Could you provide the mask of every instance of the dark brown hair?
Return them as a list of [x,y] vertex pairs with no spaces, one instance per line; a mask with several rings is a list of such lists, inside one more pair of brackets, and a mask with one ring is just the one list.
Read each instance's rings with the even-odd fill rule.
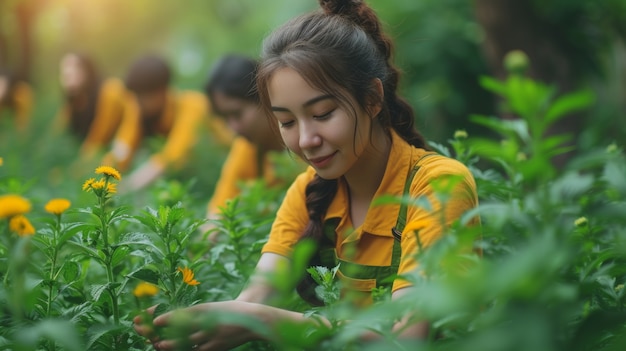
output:
[[259,101],[258,93],[256,87],[256,77],[258,62],[245,56],[234,54],[229,54],[224,56],[216,62],[212,68],[204,90],[206,94],[210,99],[211,105],[215,112],[220,115],[222,111],[218,111],[214,99],[214,95],[217,91],[230,97],[237,98],[252,102],[258,105]]
[[80,89],[82,96],[66,93],[65,97],[69,110],[69,130],[82,141],[87,135],[95,118],[96,111],[101,85],[101,81],[99,73],[95,63],[89,56],[81,53],[72,52],[67,54],[74,56],[78,59],[79,63],[85,75],[85,80],[83,85]]
[[[409,143],[417,147],[426,148],[426,143],[414,126],[414,112],[410,105],[397,94],[399,70],[391,63],[393,42],[382,31],[381,23],[373,10],[361,0],[319,0],[321,10],[294,18],[276,30],[264,41],[262,58],[257,79],[261,104],[267,114],[271,116],[271,105],[267,88],[272,75],[279,69],[287,67],[297,72],[312,86],[337,98],[339,104],[356,117],[357,106],[366,111],[368,106],[380,104],[382,109],[377,118],[385,130],[392,129]],[[323,221],[326,211],[337,191],[337,179],[327,180],[316,175],[306,188],[306,200],[309,222],[300,239],[310,239],[320,244],[323,236]],[[312,303],[318,304],[315,298],[310,299],[310,281],[303,280],[298,286],[299,293]],[[381,80],[384,92],[382,98],[373,83],[375,78]]]
[[167,88],[171,79],[171,70],[167,62],[160,56],[152,54],[148,54],[135,60],[130,67],[125,78],[125,84],[128,89],[136,94],[149,93]]

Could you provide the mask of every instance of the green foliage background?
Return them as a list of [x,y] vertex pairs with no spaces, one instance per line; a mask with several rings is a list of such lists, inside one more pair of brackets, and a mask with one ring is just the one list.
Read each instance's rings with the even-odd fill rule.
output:
[[[396,42],[398,63],[405,73],[402,90],[419,113],[418,124],[437,150],[467,163],[476,177],[481,200],[482,234],[455,228],[421,258],[432,280],[415,278],[420,298],[376,305],[372,310],[356,311],[340,304],[324,310],[311,310],[337,321],[348,315],[355,322],[348,327],[314,332],[297,326],[280,327],[278,349],[333,349],[386,350],[391,347],[422,350],[623,350],[626,344],[624,289],[626,171],[623,150],[626,131],[624,120],[624,49],[608,24],[620,18],[623,1],[613,0],[606,8],[586,0],[537,2],[545,16],[565,26],[572,17],[580,24],[571,32],[584,48],[590,31],[602,40],[592,41],[598,57],[579,57],[602,75],[581,75],[584,89],[564,96],[555,87],[515,76],[504,82],[491,78],[479,48],[484,36],[472,15],[471,2],[459,0],[371,0]],[[71,267],[59,282],[72,283],[53,310],[55,319],[42,318],[36,306],[48,289],[33,289],[20,300],[28,314],[25,320],[12,321],[13,311],[1,310],[0,349],[106,349],[114,339],[122,349],[145,349],[145,344],[130,328],[130,319],[138,312],[130,291],[138,280],[158,282],[177,277],[173,262],[192,264],[202,288],[183,290],[183,303],[231,298],[237,294],[256,257],[281,196],[256,183],[228,207],[229,218],[217,226],[229,238],[219,246],[209,246],[198,233],[188,233],[202,217],[226,151],[205,137],[188,167],[141,193],[112,198],[111,210],[116,210],[112,232],[120,251],[112,262],[116,279],[107,283],[106,267],[99,267],[93,251],[84,250],[97,224],[93,194],[81,191],[83,181],[94,174],[92,165],[74,166],[77,144],[70,136],[49,134],[49,125],[60,103],[57,81],[58,60],[63,52],[74,49],[94,54],[105,74],[121,76],[130,60],[145,51],[160,51],[173,61],[177,87],[196,89],[202,86],[210,64],[223,53],[234,51],[257,55],[262,38],[279,23],[316,6],[315,1],[282,1],[230,0],[150,1],[15,0],[0,2],[0,29],[8,37],[10,62],[18,62],[14,10],[18,5],[38,9],[34,28],[33,81],[37,96],[35,123],[29,135],[14,134],[8,121],[0,121],[0,155],[5,163],[0,169],[0,194],[21,193],[34,204],[29,216],[41,235],[50,235],[53,223],[42,207],[50,198],[63,197],[73,200],[72,210],[63,217],[74,243],[62,252],[73,267],[79,266],[84,274],[77,277]],[[437,333],[429,342],[401,345],[376,318],[397,316],[409,309],[419,311],[435,324]],[[574,136],[581,151],[564,169],[554,169],[548,159],[562,150],[563,137],[546,138],[543,133],[549,124],[574,111],[585,119],[585,128]],[[21,259],[32,278],[46,269],[43,243],[32,255]],[[165,246],[157,240],[164,231],[184,241],[186,247],[176,246],[174,256],[159,257]],[[360,346],[355,334],[372,327],[385,336],[381,342]],[[483,252],[482,259],[460,255],[461,244],[474,240]],[[459,262],[476,264],[467,276],[444,269]],[[288,296],[289,278],[275,278],[293,308],[307,309]],[[120,324],[113,323],[109,295],[119,298]],[[2,287],[0,299],[14,298],[16,280]],[[500,111],[516,112],[521,121],[499,120]],[[326,277],[319,277],[329,295],[336,290]],[[451,137],[456,129],[468,130],[470,138]],[[160,295],[153,301],[171,305],[171,296]],[[2,221],[0,235],[6,240],[6,223]],[[608,9],[616,13],[611,17],[599,16]],[[252,349],[267,349],[268,345],[247,345]],[[588,221],[583,225],[574,225],[582,216]],[[305,334],[313,337],[307,340],[292,337]]]

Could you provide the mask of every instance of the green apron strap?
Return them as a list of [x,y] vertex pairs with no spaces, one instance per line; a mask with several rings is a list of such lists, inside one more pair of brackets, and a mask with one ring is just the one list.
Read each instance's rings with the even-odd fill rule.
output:
[[[394,242],[392,254],[392,267],[399,267],[401,255],[401,236],[406,224],[407,212],[408,207],[406,202],[402,201],[397,219],[396,225],[392,229],[392,233],[394,237]],[[420,164],[423,159],[429,156],[436,155],[434,152],[427,152],[418,159],[409,172],[409,174],[405,182],[403,192],[403,197],[409,194],[410,188],[416,173],[417,173],[421,166]]]

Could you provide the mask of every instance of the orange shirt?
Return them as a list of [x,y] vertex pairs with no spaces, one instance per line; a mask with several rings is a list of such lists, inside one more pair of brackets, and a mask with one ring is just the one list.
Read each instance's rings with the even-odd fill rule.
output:
[[[104,147],[108,147],[113,137],[121,122],[127,106],[129,102],[129,96],[121,80],[114,78],[109,78],[103,82],[100,88],[96,105],[95,115],[88,132],[81,146],[80,153],[82,158],[89,158]],[[70,115],[69,108],[66,104],[61,110],[57,118],[63,129],[68,127]]]
[[[477,205],[476,185],[470,172],[461,162],[437,154],[420,160],[421,166],[410,185],[409,193],[414,199],[425,195],[431,203],[432,211],[428,211],[420,207],[408,206],[406,223],[425,220],[432,224],[420,231],[419,236],[422,247],[430,245],[440,237],[443,230],[441,218],[448,224],[459,218],[466,211]],[[390,266],[394,239],[391,229],[396,225],[400,204],[390,204],[370,206],[363,224],[354,230],[350,218],[350,205],[346,182],[340,179],[338,190],[327,211],[324,219],[339,218],[339,223],[336,229],[337,240],[335,249],[340,259],[363,265],[382,266]],[[297,178],[289,189],[273,224],[269,239],[262,251],[289,257],[308,222],[308,216],[305,200],[305,188],[315,175],[314,169],[310,168]],[[384,195],[402,196],[409,171],[426,151],[410,145],[392,131],[392,146],[384,175],[374,198]],[[461,175],[461,181],[454,189],[453,195],[443,208],[435,194],[430,181],[447,175]],[[403,274],[413,271],[417,266],[414,257],[418,247],[415,235],[402,235],[401,244],[402,253],[398,274]],[[349,282],[348,286],[358,287],[359,290],[368,291],[376,286],[376,280],[370,281]],[[409,286],[410,282],[397,278],[392,287],[393,291]]]
[[[151,160],[169,167],[177,167],[183,164],[198,139],[198,132],[207,125],[213,136],[217,141],[223,144],[229,144],[232,139],[232,133],[221,119],[211,118],[208,114],[208,101],[202,93],[190,91],[175,92],[171,91],[168,95],[165,110],[156,123],[155,129],[157,134],[166,138],[164,146],[151,156]],[[113,142],[112,150],[103,163],[113,165],[123,171],[128,169],[135,153],[140,147],[145,136],[139,111],[137,100],[132,98]]]
[[29,127],[31,118],[34,101],[33,92],[29,84],[19,80],[12,89],[12,94],[11,98],[13,102],[13,112],[15,120],[15,126],[18,131],[23,132]]
[[[221,173],[214,192],[208,206],[209,213],[218,213],[220,208],[226,204],[226,201],[235,197],[240,193],[240,183],[260,178],[264,179],[266,183],[270,185],[276,182],[276,177],[274,167],[270,161],[268,152],[263,157],[260,161],[259,152],[256,146],[243,137],[237,137],[233,142],[227,158],[222,167]],[[263,161],[263,167],[258,163]],[[259,174],[262,169],[263,174]]]

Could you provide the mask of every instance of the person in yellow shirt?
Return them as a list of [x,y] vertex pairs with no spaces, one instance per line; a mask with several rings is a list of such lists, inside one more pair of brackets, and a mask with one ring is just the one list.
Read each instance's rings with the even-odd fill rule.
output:
[[[207,209],[207,218],[212,219],[219,218],[220,207],[225,206],[227,200],[234,198],[240,193],[240,186],[242,182],[258,179],[262,179],[270,186],[285,182],[289,183],[294,179],[277,179],[275,168],[271,161],[271,153],[286,151],[279,135],[273,130],[269,119],[260,108],[258,94],[255,88],[256,71],[258,63],[253,59],[240,55],[230,54],[222,57],[213,66],[204,89],[210,100],[214,115],[222,118],[237,135],[231,147]],[[204,227],[205,231],[213,227],[210,224]]]
[[9,69],[2,69],[0,72],[0,122],[8,118],[13,119],[15,128],[20,132],[25,132],[29,127],[31,120],[34,101],[34,95],[30,85],[26,82],[17,78]]
[[54,121],[54,129],[68,132],[76,137],[81,144],[79,154],[81,162],[93,161],[97,154],[106,150],[109,146],[127,108],[129,97],[122,81],[116,78],[101,79],[95,64],[91,58],[82,54],[71,52],[64,55],[60,62],[60,83],[65,100]]
[[208,125],[213,137],[220,143],[227,145],[232,141],[232,133],[221,120],[210,118],[208,102],[205,96],[200,92],[176,90],[170,87],[171,73],[169,65],[163,58],[156,55],[146,55],[132,63],[125,78],[125,86],[134,95],[113,141],[112,149],[105,157],[103,163],[116,167],[123,172],[131,169],[133,158],[149,137],[159,136],[166,139],[162,148],[151,155],[148,160],[137,166],[132,172],[120,185],[120,192],[139,190],[150,184],[169,169],[175,169],[183,165],[198,140],[200,131]]
[[[397,92],[399,73],[392,61],[392,45],[374,11],[362,1],[328,0],[319,2],[323,9],[295,18],[273,32],[265,41],[257,81],[261,105],[278,125],[282,139],[289,150],[307,162],[310,168],[298,177],[289,189],[279,210],[254,274],[247,286],[235,300],[201,303],[184,309],[161,314],[146,324],[140,315],[134,319],[136,332],[149,338],[157,350],[174,350],[181,344],[202,350],[228,349],[249,341],[272,337],[277,326],[290,324],[323,325],[330,328],[331,322],[319,314],[312,318],[305,314],[269,305],[275,290],[270,281],[275,274],[288,265],[295,245],[304,240],[314,241],[318,248],[311,258],[311,265],[322,264],[330,268],[339,266],[336,276],[344,282],[345,298],[375,287],[389,287],[393,300],[416,296],[406,275],[416,274],[416,256],[418,250],[427,249],[465,212],[477,206],[476,186],[470,171],[458,161],[430,152],[424,138],[416,131],[413,109]],[[425,339],[429,333],[429,323],[407,314],[401,319],[388,321],[400,338]],[[216,312],[245,316],[267,327],[268,334],[260,335],[246,325],[219,321],[204,330],[200,321]],[[385,195],[419,197],[423,196],[430,200],[431,208],[409,208],[398,204],[372,205],[373,201]],[[191,323],[179,339],[156,335],[151,327],[168,327],[181,312]],[[317,303],[308,279],[303,279],[296,290],[308,301]],[[450,182],[446,202],[436,194],[434,182]],[[380,338],[379,334],[368,331],[359,336],[361,340]]]

